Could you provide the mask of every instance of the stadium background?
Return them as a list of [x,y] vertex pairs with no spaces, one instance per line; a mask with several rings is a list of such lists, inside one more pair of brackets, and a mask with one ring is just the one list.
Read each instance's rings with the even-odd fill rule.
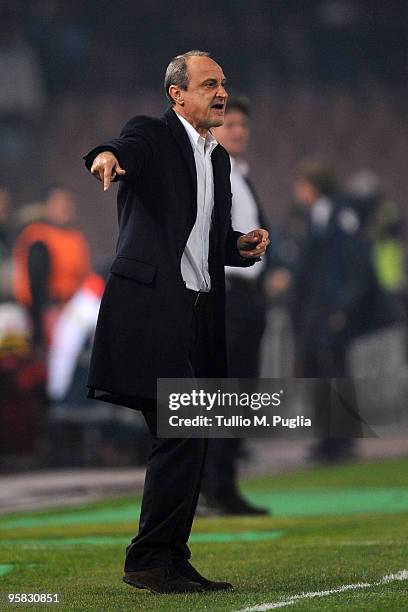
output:
[[190,48],[208,49],[222,64],[232,93],[244,93],[250,97],[253,126],[250,155],[253,177],[268,211],[274,217],[286,210],[290,201],[290,182],[295,164],[311,150],[327,154],[344,179],[363,164],[380,173],[390,196],[403,205],[408,187],[404,170],[408,151],[406,104],[408,7],[405,2],[394,0],[390,3],[337,0],[298,2],[287,0],[262,1],[178,2],[177,8],[161,0],[152,3],[120,1],[117,5],[107,1],[78,3],[42,1],[2,3],[0,66],[3,86],[0,101],[1,143],[0,179],[11,184],[19,205],[42,197],[44,186],[60,181],[76,188],[80,197],[81,223],[91,242],[95,256],[111,251],[115,236],[114,196],[103,197],[97,185],[90,185],[80,158],[90,145],[116,133],[129,116],[140,113],[157,114],[165,110],[166,102],[162,90],[163,68],[174,54]]

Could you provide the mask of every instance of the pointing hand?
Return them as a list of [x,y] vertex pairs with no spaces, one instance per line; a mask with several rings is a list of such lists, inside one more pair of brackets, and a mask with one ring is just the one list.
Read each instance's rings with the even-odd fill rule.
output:
[[95,157],[90,171],[95,177],[102,182],[104,191],[108,190],[111,182],[115,179],[116,175],[123,176],[126,172],[120,165],[115,155],[109,151],[103,151]]

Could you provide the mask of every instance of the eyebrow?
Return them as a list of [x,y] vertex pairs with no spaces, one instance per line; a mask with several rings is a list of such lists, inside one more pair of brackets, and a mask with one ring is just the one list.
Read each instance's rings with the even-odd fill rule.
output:
[[[218,79],[214,78],[211,77],[206,79],[201,83],[203,84],[212,83],[210,82],[216,83]],[[221,80],[221,84],[224,85],[225,85],[227,81],[226,77],[225,77]]]

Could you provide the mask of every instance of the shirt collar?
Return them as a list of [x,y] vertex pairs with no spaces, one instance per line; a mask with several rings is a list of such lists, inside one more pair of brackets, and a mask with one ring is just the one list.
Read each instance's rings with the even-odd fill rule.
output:
[[218,144],[217,141],[209,130],[205,139],[197,132],[197,131],[185,118],[180,115],[176,113],[177,117],[181,122],[185,129],[190,140],[193,150],[197,149],[201,151],[201,152],[205,152],[205,148],[211,156],[211,154],[214,149]]

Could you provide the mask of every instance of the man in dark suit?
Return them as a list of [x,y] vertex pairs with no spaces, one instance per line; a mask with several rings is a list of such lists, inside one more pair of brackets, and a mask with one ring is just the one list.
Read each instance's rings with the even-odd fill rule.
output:
[[111,181],[121,178],[118,196],[119,236],[116,256],[102,301],[95,338],[89,378],[90,396],[142,410],[155,441],[148,461],[138,534],[127,548],[124,579],[128,584],[162,593],[195,592],[232,588],[229,583],[211,581],[201,576],[189,562],[190,552],[187,545],[198,497],[207,444],[205,439],[161,439],[157,437],[156,378],[221,377],[226,376],[224,265],[249,266],[264,254],[269,241],[267,230],[256,229],[244,235],[232,229],[230,217],[231,200],[229,156],[210,133],[210,127],[222,125],[227,97],[224,72],[206,53],[195,51],[173,58],[166,71],[165,90],[172,107],[161,119],[135,117],[125,125],[119,137],[92,150],[85,158],[88,169],[108,188]]
[[[296,353],[298,374],[303,377],[317,379],[313,394],[317,426],[320,438],[312,453],[314,459],[329,461],[339,461],[353,456],[354,438],[362,434],[352,381],[345,379],[349,375],[346,357],[352,338],[362,333],[361,322],[368,322],[374,302],[372,269],[369,246],[361,235],[357,214],[339,197],[334,174],[317,160],[305,160],[299,167],[294,185],[294,193],[297,203],[307,211],[305,219],[307,229],[300,259],[297,266],[292,307],[292,318],[296,342]],[[342,401],[336,403],[331,400],[333,384]]]
[[[226,267],[226,326],[228,369],[228,375],[233,378],[256,379],[259,375],[261,341],[266,326],[267,304],[263,289],[263,280],[266,272],[268,255],[263,260],[248,268]],[[247,149],[250,133],[249,119],[250,109],[248,100],[242,96],[228,99],[223,125],[214,129],[213,134],[230,155],[231,167],[231,187],[233,192],[231,215],[234,228],[245,232],[252,227],[267,227],[265,215],[258,197],[248,177],[248,165],[244,157]],[[198,510],[202,514],[212,514],[257,515],[268,514],[268,510],[250,504],[240,493],[237,483],[238,459],[242,446],[242,438],[211,438],[209,443]],[[249,391],[247,382],[245,391]]]

